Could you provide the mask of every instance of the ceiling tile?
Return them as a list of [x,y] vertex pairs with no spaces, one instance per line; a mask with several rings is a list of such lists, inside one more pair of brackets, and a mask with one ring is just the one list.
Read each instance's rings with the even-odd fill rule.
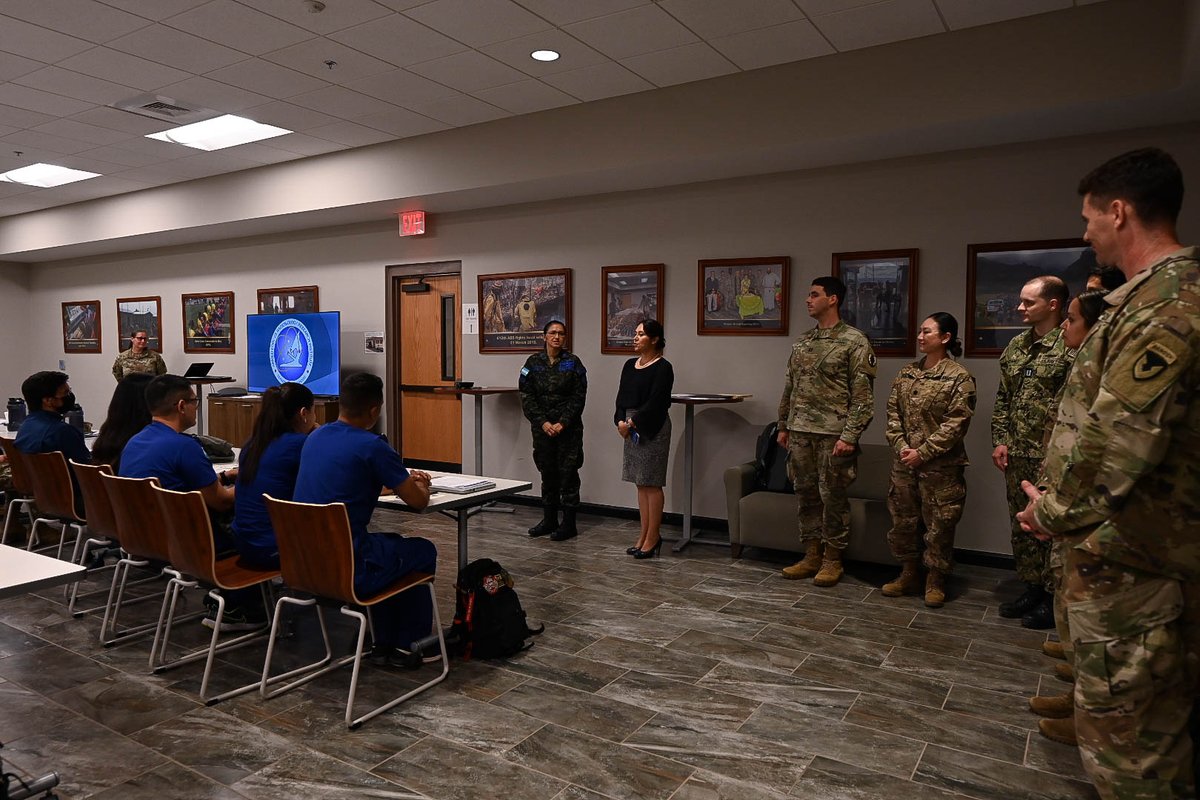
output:
[[33,131],[75,140],[93,145],[109,145],[129,139],[132,135],[125,133],[68,119],[60,119],[34,127]]
[[[32,191],[34,187],[8,182],[0,182],[0,198],[6,198]],[[0,171],[7,171],[10,169],[17,168],[22,165],[13,158],[13,163],[7,163],[2,159],[0,159]]]
[[162,121],[153,119],[134,113],[118,109],[106,107],[97,107],[72,116],[70,119],[87,124],[102,127],[136,136],[140,136],[162,130]]
[[622,64],[634,72],[658,86],[673,85],[701,80],[737,72],[739,68],[705,43],[697,43],[673,49],[649,53],[622,60]]
[[477,98],[515,114],[526,114],[578,103],[577,99],[538,80],[529,79],[524,81],[486,89],[474,93]]
[[303,134],[294,133],[287,136],[274,140],[272,146],[304,157],[313,156],[345,149],[345,145],[327,140],[317,138]]
[[551,25],[510,0],[436,0],[409,10],[405,14],[444,34],[473,47],[477,47],[549,29]]
[[[570,70],[607,62],[608,58],[565,32],[557,29],[547,31],[487,46],[481,51],[529,75],[536,77]],[[538,49],[554,50],[560,54],[560,58],[550,63],[533,60],[529,54]]]
[[699,38],[658,6],[641,6],[633,9],[586,21],[565,26],[566,31],[614,59],[620,59],[697,42]]
[[652,0],[588,0],[584,2],[577,0],[515,0],[522,6],[557,25],[564,25],[625,10],[639,6],[649,5]]
[[246,59],[246,55],[235,50],[199,38],[161,24],[157,24],[110,42],[112,48],[184,70],[194,74],[202,74]]
[[1007,0],[1003,3],[980,3],[975,0],[934,0],[943,18],[951,30],[955,30],[1063,9],[1072,8],[1072,0]]
[[44,209],[60,204],[60,201],[47,194],[45,190],[34,191],[31,187],[29,191],[16,196],[0,200],[0,215],[9,216]]
[[881,0],[793,0],[809,18],[872,5],[877,3]]
[[[179,159],[195,151],[189,148],[176,144],[139,136],[113,146],[138,154],[153,158],[158,163]],[[160,122],[156,128],[160,131],[168,127]]]
[[0,16],[0,51],[35,59],[49,63],[53,63],[90,48],[92,43],[22,21],[13,17]]
[[262,165],[291,160],[300,156],[295,153],[271,146],[267,143],[280,141],[288,136],[282,136],[267,140],[239,145],[234,152],[238,158],[253,162]]
[[163,24],[256,56],[314,38],[312,32],[288,23],[230,0],[213,0],[207,4],[165,20]]
[[163,88],[162,93],[183,102],[186,107],[200,106],[225,113],[236,113],[248,108],[262,105],[270,102],[272,98],[202,77],[194,77],[187,80]]
[[[283,49],[274,51],[263,56],[266,60],[288,67],[330,83],[343,84],[371,75],[392,70],[394,65],[377,59],[339,43],[323,38],[317,38]],[[337,64],[331,69],[326,61],[333,61]]]
[[348,84],[348,88],[397,105],[405,106],[410,102],[436,99],[457,94],[457,90],[427,79],[406,70],[400,69],[376,75]]
[[145,153],[139,153],[120,146],[107,146],[93,149],[80,153],[79,157],[96,159],[129,168],[139,167],[162,163],[172,159],[166,159]]
[[63,34],[75,36],[92,42],[103,43],[132,32],[150,24],[147,20],[92,0],[4,0],[3,9],[6,14]]
[[210,73],[206,77],[277,99],[283,99],[298,94],[319,89],[330,84],[319,79],[273,63],[256,58],[247,60]]
[[393,11],[371,0],[326,0],[326,8],[320,13],[308,13],[303,4],[297,0],[238,0],[244,5],[251,7],[285,21],[317,33],[326,34],[386,16]]
[[0,81],[7,81],[40,69],[46,65],[38,61],[13,54],[0,52]]
[[886,0],[870,6],[852,9],[814,18],[813,23],[824,36],[841,52],[945,32],[945,26],[930,0]]
[[355,120],[360,124],[368,126],[387,133],[399,138],[404,138],[429,133],[447,128],[446,124],[404,108],[397,108],[387,111],[362,117]]
[[654,86],[619,64],[612,62],[544,77],[542,80],[584,101],[591,101],[655,88]]
[[61,115],[57,113],[47,114],[23,108],[7,105],[0,101],[0,124],[19,129],[30,128],[53,120]]
[[296,131],[300,131],[337,122],[338,118],[315,110],[298,106],[287,102],[277,101],[247,110],[247,115],[258,121]]
[[332,34],[330,38],[395,65],[402,66],[426,61],[467,50],[467,46],[402,15],[395,14],[390,16]]
[[81,101],[13,83],[0,84],[0,105],[7,105],[51,115],[55,117],[72,115],[92,108],[95,104]]
[[112,6],[151,20],[162,20],[203,4],[210,0],[102,0],[107,5]]
[[379,112],[389,105],[376,99],[339,86],[331,86],[322,89],[296,96],[290,99],[291,103],[334,116],[344,120]]
[[70,154],[92,149],[93,145],[78,141],[36,132],[31,129],[14,133],[0,139],[0,143],[10,150],[19,147],[29,150],[31,148],[62,154]]
[[509,116],[508,112],[465,94],[453,97],[413,104],[413,110],[451,125],[460,126],[475,124]]
[[307,134],[314,137],[322,138],[352,147],[358,147],[393,140],[393,135],[375,129],[349,122],[341,122],[325,126],[308,131]]
[[714,39],[709,43],[744,70],[754,69],[832,54],[836,51],[808,20],[804,20]]
[[739,0],[734,10],[727,0],[660,0],[661,7],[705,40],[804,19],[803,15],[791,0]]
[[152,91],[166,85],[186,79],[189,73],[113,49],[105,47],[96,47],[57,63],[60,67],[144,91]]
[[131,179],[122,174],[112,175],[103,174],[97,178],[65,185],[57,188],[62,191],[60,196],[68,202],[78,202],[100,197],[113,196],[149,188],[154,185],[148,182]]
[[411,66],[407,69],[435,81],[465,92],[473,92],[484,88],[511,83],[524,79],[526,75],[477,51],[469,51],[459,54]]
[[6,136],[12,133],[18,132],[16,131],[19,129],[0,125],[0,137]]
[[76,72],[52,66],[16,79],[13,83],[96,104],[110,104],[137,94],[137,90]]

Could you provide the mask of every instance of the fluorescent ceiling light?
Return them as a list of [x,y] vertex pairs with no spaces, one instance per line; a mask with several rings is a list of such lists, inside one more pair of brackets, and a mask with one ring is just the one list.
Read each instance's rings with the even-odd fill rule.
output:
[[174,128],[158,133],[145,135],[149,138],[183,145],[206,151],[212,151],[293,133],[292,131],[232,115],[224,115],[216,118]]
[[39,163],[0,174],[0,181],[12,182],[42,188],[49,188],[101,176],[100,174],[43,163]]
[[551,50],[536,50],[531,53],[531,57],[535,60],[546,62],[554,61],[560,58],[560,54],[558,52]]

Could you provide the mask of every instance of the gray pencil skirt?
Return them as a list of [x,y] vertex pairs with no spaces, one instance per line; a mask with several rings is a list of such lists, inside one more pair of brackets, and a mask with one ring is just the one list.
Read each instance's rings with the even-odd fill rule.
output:
[[631,437],[624,440],[622,472],[622,480],[641,486],[665,486],[671,435],[671,422],[669,416],[658,433],[652,440],[642,439],[638,444],[634,444]]

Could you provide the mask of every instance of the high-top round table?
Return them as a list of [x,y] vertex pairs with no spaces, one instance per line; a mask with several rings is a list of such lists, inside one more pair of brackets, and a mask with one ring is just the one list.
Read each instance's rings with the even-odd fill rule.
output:
[[684,479],[685,487],[682,537],[672,547],[673,552],[679,552],[693,541],[692,513],[694,440],[694,415],[696,406],[712,404],[729,404],[740,403],[753,395],[747,394],[688,393],[671,394],[672,403],[685,406],[684,451]]
[[[483,458],[483,398],[488,395],[509,394],[519,392],[517,387],[481,387],[461,388],[453,386],[434,387],[434,393],[444,393],[474,396],[475,446],[475,460],[474,471],[476,475],[484,475]],[[514,509],[510,506],[490,502],[483,510],[512,513]]]

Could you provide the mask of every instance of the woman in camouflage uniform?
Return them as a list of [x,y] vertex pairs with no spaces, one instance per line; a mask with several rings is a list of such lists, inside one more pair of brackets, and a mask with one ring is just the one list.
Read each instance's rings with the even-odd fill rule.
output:
[[954,532],[963,510],[966,492],[964,469],[968,462],[963,442],[976,406],[976,387],[971,373],[947,355],[961,356],[962,350],[956,318],[940,311],[925,320],[918,331],[917,344],[924,357],[901,369],[893,384],[887,407],[887,439],[895,454],[887,503],[894,523],[887,536],[893,555],[903,565],[900,577],[882,587],[882,593],[888,597],[919,593],[921,584],[917,561],[920,554],[918,535],[921,522],[925,527],[925,606],[940,607],[945,601],[944,578],[952,569]]

